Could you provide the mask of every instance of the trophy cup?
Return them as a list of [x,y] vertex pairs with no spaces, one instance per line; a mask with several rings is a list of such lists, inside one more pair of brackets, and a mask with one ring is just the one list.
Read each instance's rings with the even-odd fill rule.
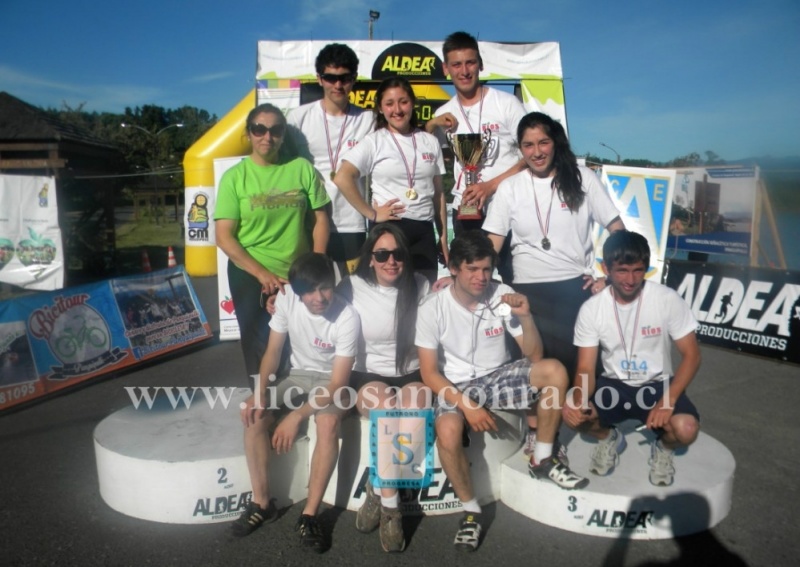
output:
[[[447,131],[447,138],[456,158],[461,165],[466,188],[477,181],[479,165],[488,148],[491,137],[491,131],[487,129],[482,134],[476,133],[453,134]],[[458,220],[473,220],[482,218],[481,212],[476,204],[466,204],[463,200],[458,209],[457,216]]]

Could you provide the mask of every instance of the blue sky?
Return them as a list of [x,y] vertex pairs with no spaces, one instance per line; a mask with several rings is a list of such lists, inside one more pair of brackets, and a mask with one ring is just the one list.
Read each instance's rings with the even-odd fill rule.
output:
[[515,0],[466,0],[456,3],[421,0],[296,0],[279,5],[275,0],[227,2],[197,0],[193,2],[94,0],[4,0],[0,18],[0,89],[38,106],[84,105],[85,110],[120,112],[127,106],[154,104],[172,108],[190,104],[223,116],[254,86],[257,40],[331,40],[366,39],[369,9],[382,13],[374,28],[375,40],[438,40],[460,28],[488,41],[556,41],[560,42],[571,143],[576,153],[615,157],[599,143],[603,142],[627,158],[666,160],[693,152],[712,150],[727,160],[766,155],[777,157],[800,155],[800,2],[796,0],[661,1]]

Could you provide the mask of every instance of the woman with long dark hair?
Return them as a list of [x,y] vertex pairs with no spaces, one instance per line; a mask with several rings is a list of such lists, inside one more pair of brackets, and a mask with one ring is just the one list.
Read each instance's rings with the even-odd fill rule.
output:
[[[439,249],[447,259],[446,207],[442,184],[442,175],[445,171],[440,145],[436,138],[418,127],[415,111],[416,98],[409,82],[405,78],[396,77],[383,80],[376,92],[376,129],[342,157],[334,182],[345,197],[371,224],[390,222],[397,223],[409,243],[413,270],[422,272],[431,282],[437,277]],[[368,204],[358,191],[356,180],[371,174],[372,205]],[[440,234],[437,242],[434,225]]]
[[594,279],[593,224],[597,222],[611,232],[625,228],[615,204],[593,171],[578,164],[562,125],[546,114],[534,112],[522,117],[517,130],[517,139],[527,167],[521,172],[501,182],[482,228],[486,231],[498,252],[510,230],[513,277],[513,287],[528,298],[534,319],[542,337],[545,357],[558,359],[565,365],[570,376],[575,376],[577,349],[573,344],[573,332],[579,309],[586,299],[604,288],[604,278]]
[[[362,335],[350,386],[358,391],[356,406],[361,415],[368,417],[371,410],[426,407],[429,391],[421,381],[416,348],[414,344],[417,308],[419,301],[431,290],[427,279],[411,270],[409,265],[410,253],[403,232],[394,223],[380,223],[372,228],[363,247],[358,266],[354,274],[339,285],[339,293],[350,301],[360,315]],[[370,484],[366,490],[366,499],[357,516],[356,527],[363,532],[370,532],[380,525],[380,540],[385,551],[402,551],[405,546],[397,489],[381,489],[378,495]]]

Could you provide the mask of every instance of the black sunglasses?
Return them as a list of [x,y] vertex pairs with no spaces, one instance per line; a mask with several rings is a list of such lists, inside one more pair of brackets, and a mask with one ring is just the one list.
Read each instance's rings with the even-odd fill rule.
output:
[[323,73],[319,75],[322,80],[328,83],[333,84],[340,82],[344,84],[348,84],[354,81],[355,77],[354,74],[349,73],[341,74]]
[[282,124],[276,124],[270,127],[257,123],[252,123],[248,125],[248,130],[250,134],[256,137],[262,137],[269,132],[274,137],[281,137],[284,135],[286,127]]
[[383,263],[388,261],[390,256],[393,256],[396,262],[405,262],[405,254],[399,249],[392,250],[378,250],[371,252],[376,261]]

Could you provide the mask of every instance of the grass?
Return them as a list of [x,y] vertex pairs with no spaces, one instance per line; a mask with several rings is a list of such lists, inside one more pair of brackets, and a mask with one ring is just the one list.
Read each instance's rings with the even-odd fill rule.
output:
[[179,223],[172,221],[168,222],[163,221],[158,225],[148,217],[141,220],[122,223],[118,223],[116,229],[116,244],[118,249],[127,248],[139,248],[145,246],[183,246],[184,240],[181,234],[181,228]]

